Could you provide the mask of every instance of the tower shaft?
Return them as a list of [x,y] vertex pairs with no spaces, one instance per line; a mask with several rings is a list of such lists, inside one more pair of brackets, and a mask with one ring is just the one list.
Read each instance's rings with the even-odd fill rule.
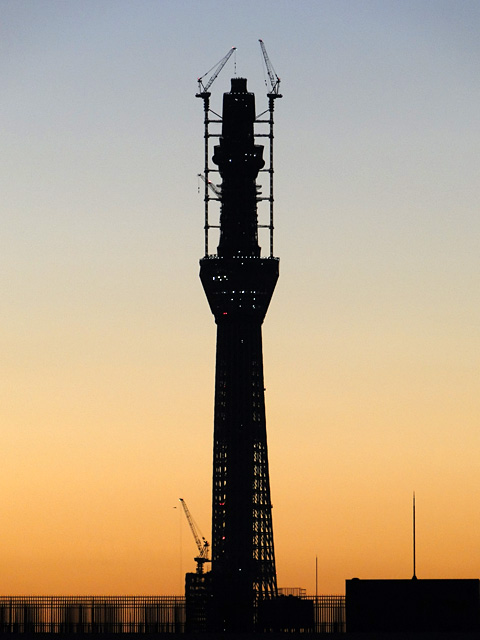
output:
[[213,157],[222,178],[221,193],[220,238],[216,255],[203,258],[200,262],[200,277],[217,325],[212,510],[212,567],[213,625],[216,630],[237,631],[251,631],[254,626],[256,607],[261,600],[276,596],[277,592],[266,432],[262,347],[262,324],[278,278],[278,258],[260,258],[257,231],[257,197],[256,178],[263,165],[263,147],[254,144],[253,124],[255,119],[254,95],[246,91],[246,80],[235,78],[232,82],[232,91],[224,95],[221,138]]

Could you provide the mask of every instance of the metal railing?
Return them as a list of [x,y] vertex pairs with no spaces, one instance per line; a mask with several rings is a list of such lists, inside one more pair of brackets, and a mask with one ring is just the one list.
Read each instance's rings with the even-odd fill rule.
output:
[[[185,598],[178,596],[49,596],[0,596],[0,633],[58,633],[182,633],[186,632]],[[306,596],[302,593],[296,595],[313,603],[314,619],[314,628],[303,631],[324,634],[345,632],[345,596]]]
[[28,597],[0,597],[0,633],[158,633],[182,633],[185,629],[185,598],[174,596],[159,596],[57,597],[42,596]]
[[346,633],[345,595],[323,595],[321,596],[306,596],[305,599],[313,601],[314,613],[314,633]]

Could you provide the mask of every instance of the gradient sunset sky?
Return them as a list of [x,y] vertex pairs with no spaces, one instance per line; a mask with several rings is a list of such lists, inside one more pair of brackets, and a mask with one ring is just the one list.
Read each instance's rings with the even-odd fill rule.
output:
[[2,0],[0,7],[1,90],[0,377],[0,594],[182,594],[184,572],[194,570],[195,546],[177,498],[185,498],[205,537],[210,538],[215,328],[198,276],[198,260],[203,256],[203,200],[196,175],[203,169],[203,104],[195,98],[196,80],[234,46],[238,49],[213,86],[212,107],[218,111],[232,75],[246,76],[257,97],[257,113],[266,109],[264,74],[258,40],[262,37],[281,81],[282,100],[276,101],[276,253],[280,258],[280,278],[264,326],[264,363],[275,542],[279,586],[315,589],[315,560],[318,556],[318,593],[343,593],[346,578],[410,578],[412,574],[412,491],[417,496],[417,574],[419,578],[480,578],[480,333],[480,3],[476,0],[70,0]]

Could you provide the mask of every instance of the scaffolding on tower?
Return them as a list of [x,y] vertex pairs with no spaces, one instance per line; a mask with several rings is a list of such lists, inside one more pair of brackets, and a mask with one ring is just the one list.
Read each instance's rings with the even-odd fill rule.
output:
[[[211,201],[221,202],[221,189],[210,180],[210,173],[218,173],[218,169],[211,167],[209,161],[210,139],[220,137],[220,133],[212,132],[210,125],[222,124],[222,116],[217,113],[210,108],[210,88],[230,58],[236,51],[236,47],[232,47],[226,55],[213,67],[197,80],[199,87],[196,97],[202,98],[204,105],[204,165],[203,174],[197,174],[204,182],[204,238],[205,256],[210,255],[210,229],[220,229],[220,224],[211,223],[209,205]],[[268,124],[268,133],[256,132],[254,137],[259,138],[266,137],[269,141],[269,151],[268,166],[260,170],[260,173],[269,173],[268,195],[264,196],[257,194],[257,202],[264,201],[269,201],[269,213],[268,224],[258,224],[258,228],[268,229],[269,235],[269,257],[274,257],[274,166],[273,162],[274,152],[274,103],[276,99],[284,97],[279,93],[280,79],[275,71],[267,53],[264,41],[259,40],[263,60],[268,77],[270,85],[265,81],[267,87],[268,109],[257,115],[255,119],[255,124]],[[212,75],[204,83],[204,79],[213,71]],[[213,191],[215,195],[210,194],[209,190]],[[268,118],[263,117],[268,113]]]

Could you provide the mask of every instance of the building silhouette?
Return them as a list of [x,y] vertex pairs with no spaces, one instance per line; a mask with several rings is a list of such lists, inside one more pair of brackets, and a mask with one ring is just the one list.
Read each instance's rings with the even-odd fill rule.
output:
[[407,580],[396,579],[386,580],[364,580],[354,579],[346,581],[346,629],[347,633],[389,634],[393,632],[407,634],[439,633],[448,634],[477,634],[480,630],[480,581],[476,579],[414,579]]
[[[270,168],[264,169],[263,146],[255,143],[254,125],[256,121],[254,93],[248,92],[246,78],[232,78],[230,92],[224,94],[221,127],[218,144],[214,146],[213,163],[217,166],[222,183],[214,189],[220,204],[219,243],[215,255],[207,253],[200,261],[200,277],[217,326],[214,425],[212,518],[211,627],[219,631],[252,631],[261,602],[277,597],[277,589],[267,449],[262,346],[262,325],[278,278],[279,260],[272,256],[262,258],[258,238],[257,203],[259,199],[258,174],[262,169],[273,174],[272,157],[270,153]],[[210,168],[208,157],[209,94],[201,94],[205,101],[206,149],[206,201]],[[273,98],[270,98],[270,120],[263,120],[273,126]],[[272,207],[273,197],[271,192],[269,199]],[[273,140],[272,132],[266,136]]]

